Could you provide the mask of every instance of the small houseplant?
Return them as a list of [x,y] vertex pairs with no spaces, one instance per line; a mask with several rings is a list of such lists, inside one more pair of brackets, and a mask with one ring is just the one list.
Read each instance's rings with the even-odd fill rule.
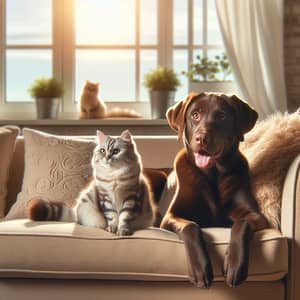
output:
[[212,60],[207,57],[202,57],[199,55],[196,56],[197,61],[190,64],[190,68],[187,72],[183,71],[183,74],[187,76],[188,77],[190,81],[194,82],[209,81],[217,81],[217,79],[216,75],[220,70],[218,64],[218,62]]
[[232,74],[232,70],[226,53],[221,53],[223,54],[217,55],[212,59],[205,56],[196,55],[196,61],[190,64],[188,71],[181,72],[188,77],[189,81],[189,89],[195,91],[202,91],[229,92],[234,92],[236,88],[234,83],[228,77]]
[[64,92],[63,86],[59,81],[54,78],[37,78],[32,84],[28,91],[29,91],[30,95],[35,99],[36,104],[37,118],[40,119],[51,118],[49,119],[57,118],[60,100],[60,99]]
[[165,114],[168,107],[174,103],[175,93],[177,89],[180,85],[180,82],[176,73],[171,69],[159,66],[144,75],[144,79],[144,83],[143,81],[144,86],[148,88],[150,93],[151,111],[152,118],[155,119],[165,118]]

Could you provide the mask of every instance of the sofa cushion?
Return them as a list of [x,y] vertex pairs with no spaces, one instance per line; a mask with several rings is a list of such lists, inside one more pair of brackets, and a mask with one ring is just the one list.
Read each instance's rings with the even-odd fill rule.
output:
[[4,217],[4,213],[5,209],[7,192],[7,184],[9,176],[9,171],[10,165],[14,150],[16,138],[19,132],[19,128],[14,126],[4,126],[0,128],[0,167],[1,165],[0,172],[0,218]]
[[[135,232],[133,236],[119,237],[100,229],[81,226],[73,223],[47,222],[33,222],[26,219],[6,221],[0,222],[0,277],[43,278],[79,278],[149,280],[161,281],[170,280],[187,281],[187,271],[185,249],[182,241],[178,239],[176,234],[163,230],[154,228]],[[248,281],[272,281],[280,279],[288,272],[288,253],[287,240],[276,229],[268,229],[256,233],[251,244]],[[222,271],[222,265],[230,234],[230,228],[211,228],[204,230],[205,237],[208,242],[208,249],[212,262],[216,281],[223,281]]]
[[95,143],[93,140],[86,140],[75,138],[58,136],[45,133],[30,129],[23,129],[23,134],[25,141],[25,168],[22,189],[18,196],[17,200],[8,213],[5,219],[13,219],[26,217],[26,207],[29,201],[35,197],[41,197],[46,200],[59,201],[63,201],[71,205],[83,187],[86,186],[91,177],[92,173],[91,160]]

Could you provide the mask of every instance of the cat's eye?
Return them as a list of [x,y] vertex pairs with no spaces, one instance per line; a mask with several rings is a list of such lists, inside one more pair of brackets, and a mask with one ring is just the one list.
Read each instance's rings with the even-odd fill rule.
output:
[[104,154],[105,153],[105,149],[104,148],[100,148],[100,151],[99,149],[100,153]]
[[121,151],[120,150],[116,148],[116,149],[113,150],[113,154],[117,154]]

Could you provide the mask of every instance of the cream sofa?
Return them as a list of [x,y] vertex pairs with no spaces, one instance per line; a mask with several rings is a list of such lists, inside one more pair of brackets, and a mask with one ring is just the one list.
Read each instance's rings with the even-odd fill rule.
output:
[[[26,219],[4,221],[0,222],[0,300],[21,299],[115,299],[173,299],[189,299],[224,300],[228,299],[299,300],[300,296],[300,211],[299,207],[300,201],[300,155],[291,165],[285,181],[282,202],[282,230],[269,229],[256,233],[251,245],[249,276],[246,282],[237,288],[230,288],[225,284],[221,271],[224,254],[228,243],[230,231],[224,228],[212,228],[204,231],[209,247],[209,253],[213,263],[215,281],[210,289],[204,290],[195,287],[188,282],[185,252],[183,244],[174,233],[156,229],[149,229],[137,232],[131,237],[118,237],[102,230],[80,226],[72,223],[44,222],[32,222]],[[143,160],[144,166],[154,168],[171,167],[175,154],[182,147],[175,137],[135,137]],[[17,143],[10,172],[7,211],[14,202],[21,187],[24,168],[24,146],[23,139],[19,137]],[[162,204],[161,211],[165,209],[166,204]]]

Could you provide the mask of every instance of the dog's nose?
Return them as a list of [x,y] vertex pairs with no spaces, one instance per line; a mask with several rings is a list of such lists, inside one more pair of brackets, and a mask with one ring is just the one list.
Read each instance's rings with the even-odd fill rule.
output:
[[195,140],[197,144],[201,145],[206,146],[209,144],[210,140],[209,135],[206,133],[202,133],[204,134],[199,134],[195,136]]

